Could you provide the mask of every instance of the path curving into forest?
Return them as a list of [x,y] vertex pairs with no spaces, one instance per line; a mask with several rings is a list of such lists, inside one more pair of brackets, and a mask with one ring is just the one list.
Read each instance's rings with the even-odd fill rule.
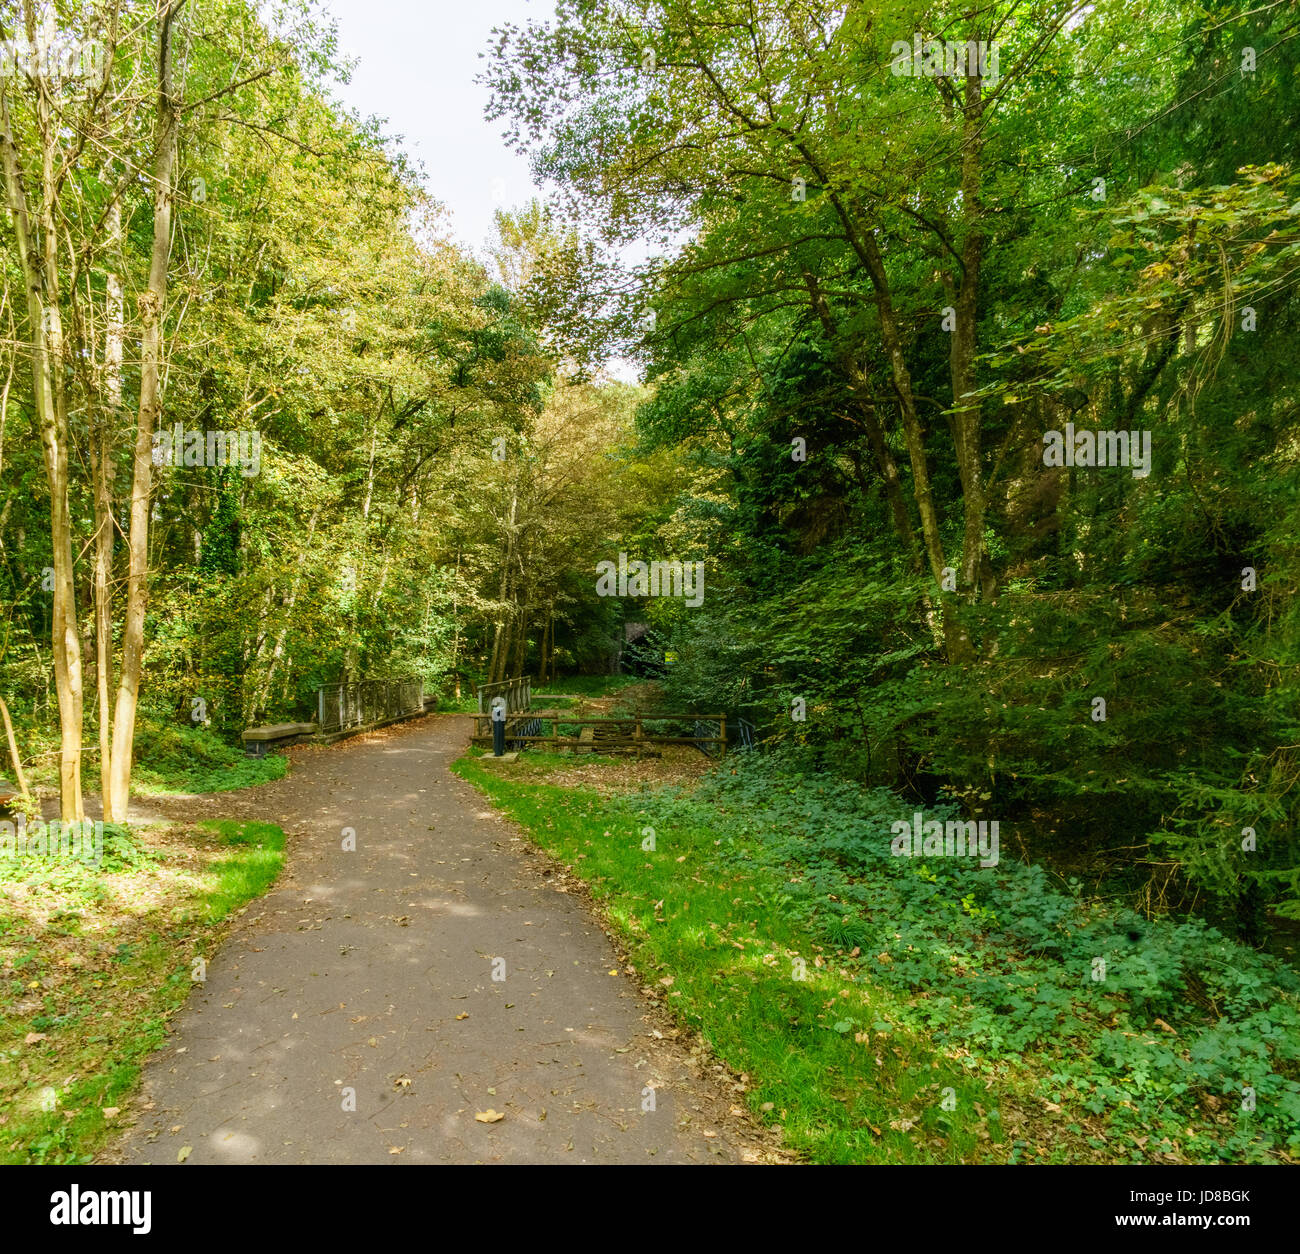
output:
[[[270,893],[247,908],[174,1021],[168,1044],[150,1059],[113,1161],[148,1163],[187,1163],[568,1162],[577,1163],[734,1162],[757,1157],[758,1136],[721,1073],[671,1038],[668,1023],[618,961],[617,951],[586,905],[554,883],[549,859],[526,842],[475,790],[448,770],[471,735],[468,717],[432,716],[323,749],[295,749],[291,776],[260,788],[153,806],[175,818],[233,817],[277,822],[287,831],[285,872]],[[356,831],[356,852],[343,852],[342,829]],[[493,980],[493,958],[505,958],[505,980]],[[654,1111],[642,1111],[645,1088],[654,1087]],[[345,1111],[344,1089],[355,1090],[355,1111]],[[505,1117],[487,1124],[474,1116],[492,1110]]]

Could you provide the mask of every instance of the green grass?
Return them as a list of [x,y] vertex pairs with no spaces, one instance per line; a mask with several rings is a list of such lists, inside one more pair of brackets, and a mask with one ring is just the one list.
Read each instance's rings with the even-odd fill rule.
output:
[[211,957],[232,913],[267,890],[283,864],[284,833],[273,824],[214,821],[188,831],[163,826],[105,830],[105,856],[100,866],[0,860],[0,1163],[86,1164],[114,1134],[115,1117],[137,1082],[143,1060],[165,1041],[167,1021],[190,992],[195,959]]
[[698,1030],[733,1071],[749,1075],[746,1099],[758,1118],[782,1126],[784,1145],[813,1161],[829,1163],[969,1162],[1006,1157],[996,1095],[955,1058],[939,1056],[921,1036],[898,1025],[904,1006],[893,992],[855,980],[836,957],[776,907],[779,884],[753,871],[727,866],[712,832],[702,825],[655,832],[655,850],[643,850],[643,823],[627,803],[585,791],[518,782],[468,755],[452,768],[487,794],[543,847],[584,881],[646,981],[685,1025]]
[[162,796],[180,794],[194,794],[229,791],[256,786],[283,778],[288,772],[288,761],[283,755],[269,754],[261,758],[243,758],[235,763],[210,769],[197,768],[179,772],[160,772],[147,765],[137,767],[132,779],[132,792],[142,796]]
[[467,713],[478,712],[477,696],[473,693],[472,686],[467,686],[460,698],[456,698],[453,693],[440,696],[436,709],[438,713]]
[[220,841],[231,850],[230,856],[213,863],[209,869],[217,879],[202,899],[202,909],[209,923],[218,922],[240,906],[264,893],[275,880],[283,864],[284,833],[278,826],[268,823],[216,820],[200,825],[216,832]]
[[598,697],[613,695],[628,687],[646,682],[642,677],[624,675],[612,676],[607,675],[597,676],[575,675],[548,682],[544,685],[538,684],[533,685],[535,691]]

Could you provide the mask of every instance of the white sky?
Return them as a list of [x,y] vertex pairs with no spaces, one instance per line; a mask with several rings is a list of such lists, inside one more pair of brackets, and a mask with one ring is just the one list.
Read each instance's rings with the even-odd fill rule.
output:
[[[448,209],[452,234],[486,263],[485,247],[494,239],[493,211],[520,206],[545,191],[532,183],[527,159],[513,152],[501,137],[504,122],[489,123],[483,115],[490,91],[474,79],[483,71],[492,28],[506,22],[545,21],[554,17],[553,0],[324,0],[323,11],[337,19],[341,53],[349,59],[359,59],[349,84],[333,86],[340,99],[363,115],[386,118],[385,133],[402,136],[402,148],[423,166],[427,191]],[[616,357],[605,364],[610,376],[631,383],[640,376],[637,365]],[[645,253],[634,247],[624,253],[625,258]]]
[[500,136],[504,123],[488,123],[483,115],[489,96],[486,86],[473,82],[487,62],[478,55],[487,49],[492,27],[507,21],[545,20],[553,16],[552,0],[326,0],[324,10],[338,20],[340,49],[347,58],[360,58],[350,84],[334,87],[340,98],[365,116],[387,117],[386,132],[403,136],[403,149],[424,166],[428,192],[448,207],[454,236],[480,254],[493,233],[493,210],[521,205],[539,191],[531,182],[526,159],[511,152]]

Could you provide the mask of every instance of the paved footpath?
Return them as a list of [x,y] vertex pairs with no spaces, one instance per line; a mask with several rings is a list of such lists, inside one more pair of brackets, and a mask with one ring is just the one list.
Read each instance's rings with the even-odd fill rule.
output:
[[[321,750],[295,753],[292,775],[273,784],[172,807],[173,817],[218,815],[278,822],[288,833],[286,867],[273,891],[247,908],[174,1021],[168,1044],[145,1065],[142,1092],[128,1108],[137,1119],[111,1157],[120,1162],[174,1163],[185,1146],[193,1163],[712,1162],[752,1159],[756,1133],[731,1107],[742,1100],[713,1068],[696,1068],[661,1019],[582,900],[555,887],[549,862],[448,768],[468,743],[469,719],[435,716]],[[344,828],[356,830],[356,852],[343,851]],[[504,959],[504,980],[493,980],[494,959]],[[474,1117],[491,1110],[505,1117],[489,1124]],[[654,1110],[642,1110],[652,1087]]]

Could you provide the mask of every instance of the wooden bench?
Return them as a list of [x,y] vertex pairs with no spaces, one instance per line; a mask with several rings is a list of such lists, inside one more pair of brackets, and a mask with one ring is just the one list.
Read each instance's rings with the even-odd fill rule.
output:
[[247,756],[264,757],[271,748],[283,748],[296,743],[307,737],[315,736],[318,730],[317,724],[313,722],[306,723],[289,723],[249,728],[244,731],[241,736]]

